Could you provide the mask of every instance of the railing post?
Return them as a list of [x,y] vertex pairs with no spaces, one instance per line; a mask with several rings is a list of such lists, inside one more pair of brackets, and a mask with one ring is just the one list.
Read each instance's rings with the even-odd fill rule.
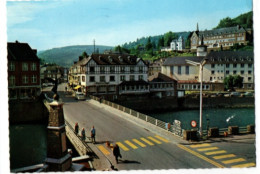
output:
[[132,109],[130,109],[130,115],[132,115]]
[[155,123],[157,127],[158,124],[158,120],[156,118]]
[[123,107],[123,111],[125,112],[125,107]]
[[146,114],[146,123],[148,119],[147,115]]
[[137,118],[139,118],[139,112],[137,112]]

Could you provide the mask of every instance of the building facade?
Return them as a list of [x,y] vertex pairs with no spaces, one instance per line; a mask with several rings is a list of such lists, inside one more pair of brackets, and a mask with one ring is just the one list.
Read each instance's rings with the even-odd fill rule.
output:
[[202,88],[205,90],[220,90],[220,88],[224,88],[224,84],[223,86],[224,79],[230,75],[240,75],[243,79],[243,89],[248,90],[254,89],[254,59],[253,52],[249,51],[220,51],[218,52],[211,52],[205,56],[191,57],[181,57],[167,58],[162,67],[162,73],[178,81],[178,89],[193,90],[199,90],[198,86],[200,81],[200,71],[199,66],[194,66],[187,63],[187,59],[188,60],[199,63],[206,57],[207,61],[203,68],[203,83],[206,85]]
[[7,55],[8,63],[8,84],[9,100],[18,99],[33,99],[40,95],[41,91],[40,72],[40,59],[36,56],[37,50],[33,50],[29,45],[28,43],[21,43],[17,41],[13,43],[9,42],[8,42],[7,46],[8,52],[8,57]]
[[163,51],[168,51],[166,52],[173,51],[183,51],[185,48],[185,42],[183,37],[181,36],[177,39],[172,40],[169,47],[164,47],[160,50]]
[[204,44],[208,47],[208,51],[213,50],[218,50],[222,47],[224,50],[229,48],[235,44],[243,45],[247,45],[250,40],[252,40],[252,30],[250,29],[246,29],[238,25],[239,26],[216,29],[211,30],[199,31],[197,26],[197,30],[193,32],[190,38],[191,47],[191,51],[196,51],[197,47],[197,46],[201,44],[201,38],[203,35],[204,39]]

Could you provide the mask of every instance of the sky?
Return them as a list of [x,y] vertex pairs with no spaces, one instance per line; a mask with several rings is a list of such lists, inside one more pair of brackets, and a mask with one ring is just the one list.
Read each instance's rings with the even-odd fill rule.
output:
[[186,31],[194,31],[198,22],[200,30],[211,29],[216,26],[220,20],[228,16],[232,18],[244,13],[252,10],[252,0],[41,0],[21,1],[7,0],[6,6],[7,20],[7,38],[8,42],[20,41],[29,43],[32,47],[38,50],[44,50],[59,47],[73,45],[92,45],[94,38],[97,45],[103,45],[112,46],[121,45],[127,42],[134,41],[138,38],[163,34],[169,31],[177,32]]

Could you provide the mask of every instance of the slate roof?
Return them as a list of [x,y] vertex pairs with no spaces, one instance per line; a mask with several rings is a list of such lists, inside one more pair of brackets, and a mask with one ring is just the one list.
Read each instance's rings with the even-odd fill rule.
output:
[[199,31],[199,38],[202,35],[204,35],[204,37],[216,36],[219,35],[228,34],[239,33],[243,33],[247,31],[242,27],[238,26],[234,26],[236,27],[231,27],[216,29],[211,30]]
[[178,65],[187,65],[187,64],[186,60],[190,60],[196,62],[201,62],[204,57],[202,56],[194,57],[196,56],[191,56],[187,57],[173,57],[167,58],[163,64],[163,66]]
[[8,53],[8,57],[7,55],[8,60],[12,60],[23,61],[25,60],[30,61],[39,61],[39,59],[36,54],[36,50],[34,50],[30,47],[28,43],[21,43],[17,41],[18,42],[11,43],[13,42],[8,42],[7,45]]
[[154,75],[149,77],[148,80],[150,82],[176,82],[176,80],[169,77],[159,72],[160,73],[155,73]]
[[137,63],[140,59],[135,56],[127,54],[92,54],[90,57],[99,65],[136,65]]
[[211,52],[205,57],[209,60],[206,62],[211,63],[253,63],[254,59],[254,55],[252,51],[220,51],[216,52]]

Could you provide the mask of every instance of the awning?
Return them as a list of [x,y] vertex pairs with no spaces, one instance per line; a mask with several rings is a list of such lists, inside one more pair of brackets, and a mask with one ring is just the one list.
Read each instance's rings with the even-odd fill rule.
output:
[[82,87],[79,85],[75,87],[74,88],[74,89],[78,89]]

